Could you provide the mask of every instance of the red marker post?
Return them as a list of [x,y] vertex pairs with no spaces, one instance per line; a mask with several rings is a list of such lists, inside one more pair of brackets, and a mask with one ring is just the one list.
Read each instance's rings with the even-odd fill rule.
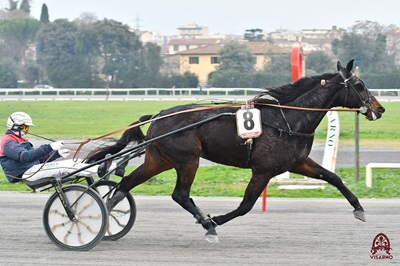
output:
[[294,82],[299,79],[303,77],[303,54],[301,46],[294,46],[292,49],[291,63],[292,71],[292,82]]
[[[292,82],[294,82],[299,79],[303,77],[304,72],[303,71],[303,65],[304,67],[303,60],[303,53],[301,45],[297,45],[292,48],[291,64],[292,72]],[[267,189],[266,187],[263,191],[262,196],[262,212],[264,213],[266,212],[267,200]]]

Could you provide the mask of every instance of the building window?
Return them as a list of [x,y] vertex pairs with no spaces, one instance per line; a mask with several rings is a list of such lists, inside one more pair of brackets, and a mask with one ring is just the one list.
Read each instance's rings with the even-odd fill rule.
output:
[[219,58],[217,57],[211,57],[211,64],[219,64]]
[[199,57],[189,57],[189,64],[199,64]]
[[186,50],[189,50],[190,49],[190,45],[186,45]]
[[179,51],[179,45],[174,45],[173,48],[175,52],[178,51]]

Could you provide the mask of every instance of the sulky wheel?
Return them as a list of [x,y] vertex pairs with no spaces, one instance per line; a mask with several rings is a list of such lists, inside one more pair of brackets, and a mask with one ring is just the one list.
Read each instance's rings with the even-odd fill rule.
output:
[[108,218],[106,206],[98,193],[93,190],[81,185],[70,185],[61,188],[65,195],[69,204],[73,205],[71,208],[76,219],[75,221],[70,219],[57,193],[52,194],[45,206],[43,216],[43,222],[46,233],[51,240],[61,249],[73,251],[86,251],[91,249],[97,245],[102,239],[108,227]]
[[[131,229],[135,223],[136,215],[136,207],[134,199],[132,195],[129,192],[126,197],[114,207],[111,211],[109,215],[108,228],[104,237],[103,240],[117,240],[121,238],[127,234]],[[102,180],[96,183],[96,189],[103,199],[104,203],[112,196],[112,192],[107,194],[113,187],[117,185],[117,182],[110,180]]]

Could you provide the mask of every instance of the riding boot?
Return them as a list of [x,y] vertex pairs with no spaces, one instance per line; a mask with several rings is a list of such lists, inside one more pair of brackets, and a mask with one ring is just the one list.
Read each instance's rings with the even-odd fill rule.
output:
[[109,213],[110,213],[113,208],[123,199],[125,198],[126,194],[125,192],[120,191],[116,191],[112,198],[108,199],[106,203],[106,206]]

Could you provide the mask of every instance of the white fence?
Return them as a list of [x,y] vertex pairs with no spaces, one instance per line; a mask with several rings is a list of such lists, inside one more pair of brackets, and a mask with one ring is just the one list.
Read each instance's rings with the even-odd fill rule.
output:
[[366,167],[366,186],[370,188],[372,187],[372,169],[375,168],[400,168],[400,163],[368,163]]
[[[162,89],[150,88],[117,88],[109,89],[101,88],[93,89],[89,88],[59,89],[0,89],[0,100],[27,100],[54,99],[65,100],[94,99],[111,100],[120,99],[124,100],[135,99],[143,100],[148,99],[163,99],[212,98],[240,98],[247,99],[258,94],[261,89],[255,88],[206,88],[201,91],[197,88],[166,88]],[[371,89],[370,91],[378,98],[388,101],[400,101],[400,89]]]

